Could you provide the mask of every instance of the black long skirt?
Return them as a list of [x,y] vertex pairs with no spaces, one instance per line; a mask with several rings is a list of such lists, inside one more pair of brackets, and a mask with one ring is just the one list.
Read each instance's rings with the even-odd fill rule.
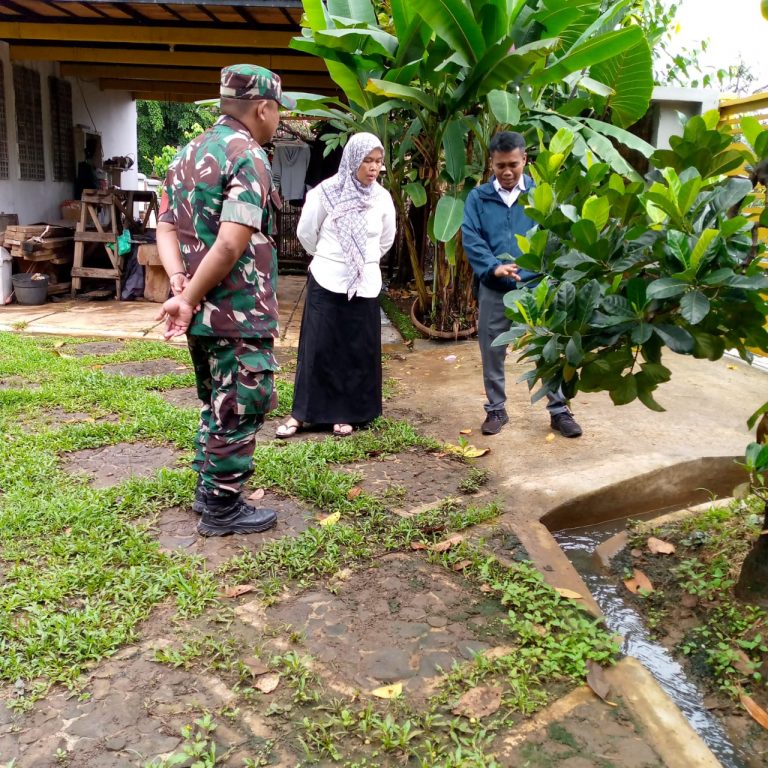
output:
[[355,298],[348,300],[346,295],[329,291],[320,286],[310,273],[309,277],[300,333],[292,416],[299,421],[316,424],[364,424],[381,415],[382,410],[381,324],[378,298]]

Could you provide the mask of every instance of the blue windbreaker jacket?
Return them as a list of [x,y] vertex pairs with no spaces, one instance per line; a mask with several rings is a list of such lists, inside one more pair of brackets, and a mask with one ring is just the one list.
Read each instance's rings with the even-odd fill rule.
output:
[[[462,240],[464,249],[476,276],[483,284],[492,289],[507,292],[521,286],[510,278],[493,276],[493,272],[502,262],[496,257],[507,252],[515,258],[521,253],[515,235],[525,235],[535,223],[524,213],[524,207],[518,200],[509,208],[494,188],[492,180],[473,189],[466,200],[462,228]],[[521,284],[538,277],[537,273],[520,269]],[[534,182],[529,176],[524,175],[526,193],[534,188]]]

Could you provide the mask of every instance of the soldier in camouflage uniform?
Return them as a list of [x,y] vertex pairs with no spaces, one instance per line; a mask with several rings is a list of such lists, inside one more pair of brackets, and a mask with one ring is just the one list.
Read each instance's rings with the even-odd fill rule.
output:
[[280,79],[270,71],[251,65],[234,65],[221,70],[221,115],[216,124],[183,148],[169,170],[165,183],[167,206],[160,214],[157,232],[158,252],[171,281],[174,295],[163,306],[161,315],[166,321],[166,339],[186,333],[202,405],[193,466],[200,473],[193,508],[202,515],[197,531],[206,536],[264,531],[276,524],[275,511],[251,507],[241,497],[242,488],[252,473],[256,432],[261,428],[265,414],[276,407],[273,344],[278,332],[276,285],[277,258],[271,235],[273,205],[279,205],[266,155],[260,145],[271,139],[279,121],[278,106],[293,107],[293,102],[282,94]]

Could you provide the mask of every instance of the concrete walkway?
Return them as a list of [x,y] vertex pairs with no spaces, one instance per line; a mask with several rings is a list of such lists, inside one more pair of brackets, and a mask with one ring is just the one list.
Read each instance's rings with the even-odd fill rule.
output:
[[[113,300],[103,301],[73,300],[51,301],[39,306],[23,306],[16,303],[0,306],[0,331],[23,330],[27,333],[54,334],[58,335],[162,340],[163,322],[157,319],[161,304],[145,301],[122,302]],[[304,303],[304,292],[306,280],[303,276],[281,276],[278,281],[278,298],[280,318],[280,336],[278,344],[285,346],[297,346]],[[400,338],[382,312],[382,342],[387,343],[397,342]],[[177,342],[185,343],[183,337]]]

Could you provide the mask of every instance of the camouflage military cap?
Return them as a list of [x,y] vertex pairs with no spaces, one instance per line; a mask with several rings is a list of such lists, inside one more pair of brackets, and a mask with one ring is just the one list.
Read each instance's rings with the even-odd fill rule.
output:
[[283,94],[280,77],[269,70],[265,68],[249,64],[238,64],[226,67],[221,70],[220,89],[220,96],[224,98],[245,99],[251,100],[270,99],[276,101],[285,108],[291,109],[295,106],[295,102]]

